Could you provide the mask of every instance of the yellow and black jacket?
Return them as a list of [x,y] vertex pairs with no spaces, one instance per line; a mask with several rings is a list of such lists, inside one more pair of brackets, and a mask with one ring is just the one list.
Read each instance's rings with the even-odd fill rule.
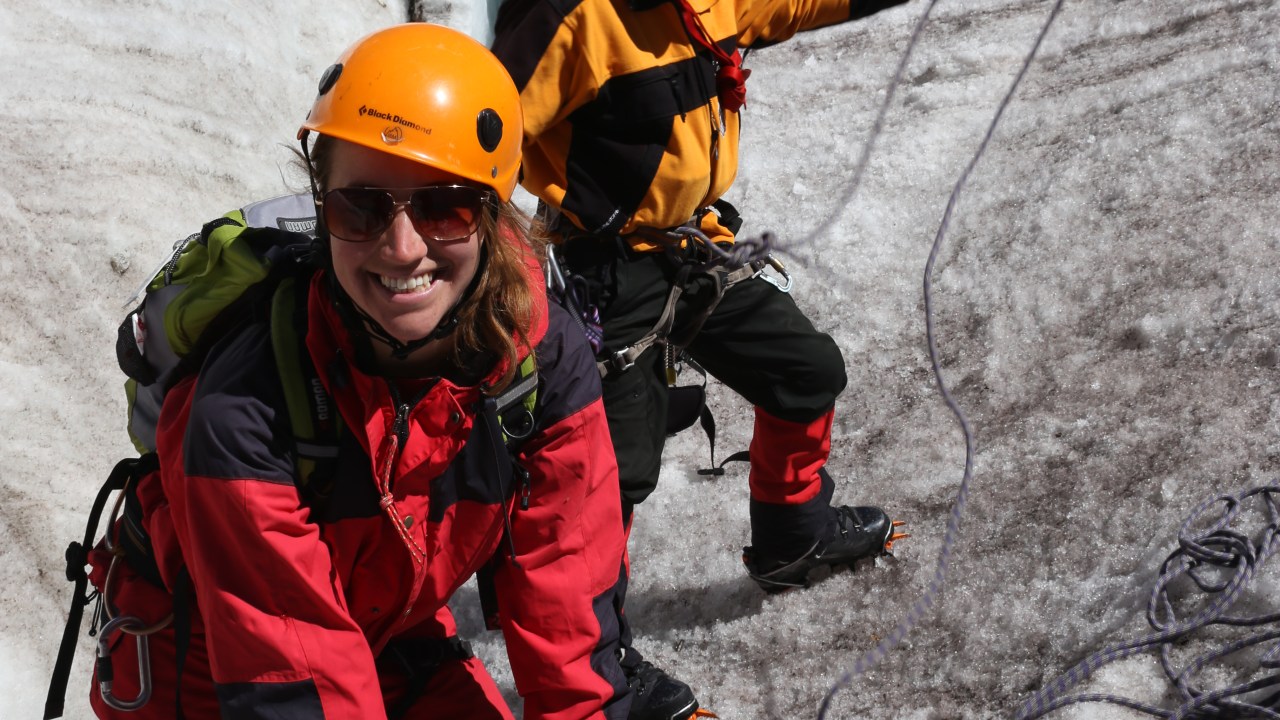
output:
[[[599,236],[629,235],[642,228],[669,228],[685,223],[728,191],[738,170],[739,113],[721,108],[716,92],[716,64],[711,52],[693,42],[681,18],[678,0],[507,0],[499,12],[493,50],[506,66],[521,92],[526,130],[522,185],[583,231]],[[711,38],[726,52],[781,42],[802,31],[863,17],[906,0],[687,0]],[[701,227],[715,240],[731,240],[733,235],[708,212]],[[654,248],[640,237],[630,238],[637,250]]]

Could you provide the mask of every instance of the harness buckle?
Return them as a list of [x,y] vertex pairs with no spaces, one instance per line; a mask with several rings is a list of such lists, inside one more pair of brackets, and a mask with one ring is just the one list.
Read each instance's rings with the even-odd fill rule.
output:
[[629,356],[628,352],[633,348],[629,347],[615,352],[604,361],[610,373],[619,373],[627,371],[635,365],[635,358]]

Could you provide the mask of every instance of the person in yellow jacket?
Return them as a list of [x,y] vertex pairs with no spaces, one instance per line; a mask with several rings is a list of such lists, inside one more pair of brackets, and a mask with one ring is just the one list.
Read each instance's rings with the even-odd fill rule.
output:
[[[497,16],[493,49],[520,89],[526,131],[521,185],[539,199],[551,224],[561,267],[581,291],[579,299],[598,324],[597,356],[604,380],[604,401],[620,470],[624,520],[656,488],[666,432],[671,354],[680,350],[755,406],[755,427],[750,449],[751,545],[743,553],[747,571],[767,592],[807,586],[812,571],[879,555],[896,539],[890,517],[878,507],[831,506],[834,484],[826,469],[835,401],[846,385],[843,355],[831,337],[815,329],[790,296],[763,278],[707,270],[707,261],[734,242],[737,213],[720,199],[736,178],[740,119],[749,71],[742,67],[742,50],[786,40],[799,32],[866,17],[903,0],[506,0]],[[683,720],[698,708],[690,687],[644,661],[629,647],[622,658],[636,690],[630,717],[635,720]],[[653,331],[672,310],[675,319],[655,340]],[[671,302],[673,282],[684,291]]]

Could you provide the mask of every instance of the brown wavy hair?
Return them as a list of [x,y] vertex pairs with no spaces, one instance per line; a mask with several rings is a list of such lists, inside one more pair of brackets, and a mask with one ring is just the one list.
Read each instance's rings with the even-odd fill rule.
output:
[[[540,288],[536,288],[530,278],[530,264],[544,261],[547,237],[542,225],[512,202],[502,202],[493,196],[481,218],[480,230],[484,237],[487,256],[474,290],[457,313],[458,324],[454,333],[453,362],[460,367],[470,358],[478,356],[496,356],[503,374],[484,389],[488,395],[497,395],[514,380],[522,360],[533,352],[530,336],[538,314]],[[311,148],[309,167],[306,157],[298,153],[300,162],[313,179],[317,192],[324,193],[332,166],[333,138],[318,134]],[[328,238],[323,238],[327,250]]]

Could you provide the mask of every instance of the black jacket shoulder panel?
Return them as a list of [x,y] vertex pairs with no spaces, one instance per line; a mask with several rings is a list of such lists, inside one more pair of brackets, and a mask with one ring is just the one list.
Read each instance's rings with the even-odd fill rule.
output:
[[548,302],[548,328],[542,340],[535,349],[539,376],[538,401],[538,425],[544,428],[579,411],[601,396],[601,383],[593,351],[582,331],[564,309],[554,302]]
[[500,7],[495,23],[495,39],[492,50],[506,68],[519,90],[523,91],[542,57],[566,17],[574,11],[584,0],[508,0]]
[[265,321],[241,326],[213,346],[204,362],[197,379],[185,434],[184,451],[184,469],[187,475],[223,479],[248,479],[293,484],[292,436],[272,348],[270,328]]

